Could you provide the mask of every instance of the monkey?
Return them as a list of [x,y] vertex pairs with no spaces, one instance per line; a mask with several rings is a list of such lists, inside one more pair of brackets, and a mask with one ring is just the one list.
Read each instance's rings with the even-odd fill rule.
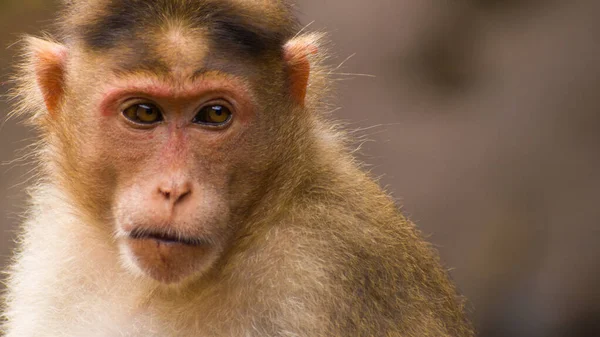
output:
[[64,0],[54,36],[25,37],[25,57],[16,74],[15,112],[40,134],[36,155],[40,176],[30,191],[31,199],[18,240],[19,246],[7,275],[2,330],[7,337],[111,337],[122,336],[199,337],[454,336],[474,336],[464,303],[441,263],[437,252],[352,154],[350,137],[326,114],[331,83],[322,33],[302,32],[291,5],[282,0]]

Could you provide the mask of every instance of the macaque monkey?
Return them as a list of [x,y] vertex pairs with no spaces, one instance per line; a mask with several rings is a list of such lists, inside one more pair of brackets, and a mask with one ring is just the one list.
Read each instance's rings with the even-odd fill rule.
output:
[[20,246],[8,275],[3,330],[7,337],[149,337],[233,337],[398,336],[473,336],[463,305],[431,245],[424,242],[412,223],[402,216],[393,200],[363,171],[351,155],[343,132],[326,116],[327,69],[318,34],[301,33],[289,5],[280,0],[66,0],[55,38],[26,38],[25,60],[20,68],[16,111],[39,131],[38,159],[40,179],[30,192],[32,200],[19,238]]

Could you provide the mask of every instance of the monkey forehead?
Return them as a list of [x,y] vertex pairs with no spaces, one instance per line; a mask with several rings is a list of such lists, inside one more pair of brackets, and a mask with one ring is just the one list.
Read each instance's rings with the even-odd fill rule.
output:
[[259,57],[269,51],[280,50],[285,41],[294,36],[298,28],[297,21],[291,13],[290,7],[282,0],[154,0],[150,1],[130,0],[97,0],[93,1],[74,1],[65,12],[62,29],[65,36],[83,42],[86,47],[97,52],[103,52],[120,46],[124,42],[153,43],[153,35],[171,22],[178,22],[180,26],[190,29],[202,29],[206,31],[211,50],[218,50],[237,53],[247,57]]
[[[168,68],[170,72],[175,73],[177,77],[183,77],[189,74],[194,74],[198,65],[206,63],[209,50],[208,43],[201,43],[206,41],[206,33],[203,31],[186,29],[180,22],[176,21],[167,22],[155,38],[156,43],[149,46],[152,51],[142,50],[133,50],[131,54],[135,55],[138,53],[156,55],[156,59],[152,62],[155,64],[162,63],[164,68]],[[134,59],[138,58],[134,56]]]
[[167,84],[172,88],[185,88],[201,79],[217,77],[224,79],[235,79],[250,82],[259,81],[264,72],[260,72],[260,67],[247,60],[224,56],[220,53],[208,49],[205,44],[199,43],[189,47],[188,42],[190,38],[181,36],[176,32],[172,32],[161,38],[166,43],[154,46],[148,46],[133,44],[101,54],[87,51],[80,51],[73,54],[71,65],[75,67],[75,71],[85,72],[100,80],[109,82],[115,79],[120,82],[145,82],[150,81],[154,83],[159,82]]

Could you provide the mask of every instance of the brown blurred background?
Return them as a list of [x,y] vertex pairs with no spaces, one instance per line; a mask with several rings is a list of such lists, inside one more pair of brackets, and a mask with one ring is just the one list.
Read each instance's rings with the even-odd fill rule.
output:
[[[377,77],[340,76],[337,117],[366,139],[360,155],[398,200],[406,212],[435,243],[463,294],[469,298],[472,315],[481,336],[552,336],[585,337],[600,336],[600,122],[600,0],[454,0],[297,0],[298,14],[304,23],[314,22],[310,28],[329,31],[336,64],[353,54],[339,72],[371,74]],[[8,48],[23,33],[37,33],[49,24],[57,7],[57,0],[0,0],[0,94],[11,88],[6,81],[18,48]],[[10,257],[15,229],[25,196],[23,189],[30,165],[14,163],[0,167],[0,266],[4,266]],[[0,127],[0,161],[6,162],[19,157],[17,151],[30,143],[32,134],[13,120]],[[0,101],[0,115],[7,115],[8,103]]]

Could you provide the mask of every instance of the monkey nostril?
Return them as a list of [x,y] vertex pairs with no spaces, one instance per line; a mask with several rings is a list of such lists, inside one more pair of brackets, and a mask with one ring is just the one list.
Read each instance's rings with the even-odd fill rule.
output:
[[176,201],[177,202],[181,202],[185,200],[190,194],[191,196],[191,190],[187,190],[185,191],[179,195]]
[[173,189],[159,188],[158,191],[164,198],[167,201],[174,204],[178,203],[182,201],[188,197],[192,193],[191,189],[187,188]]
[[161,188],[159,186],[158,191],[158,193],[164,197],[166,199],[171,199],[171,191],[167,189]]

